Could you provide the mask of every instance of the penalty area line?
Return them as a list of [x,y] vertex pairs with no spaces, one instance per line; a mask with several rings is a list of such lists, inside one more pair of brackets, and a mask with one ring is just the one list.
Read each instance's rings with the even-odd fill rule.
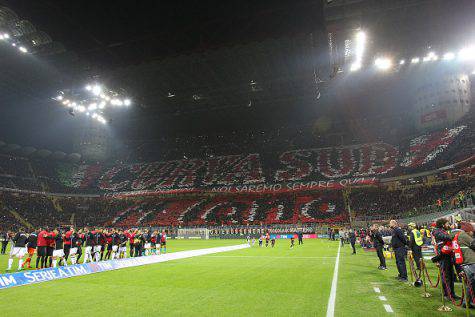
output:
[[335,263],[334,273],[333,276],[332,283],[329,300],[328,301],[327,312],[326,316],[329,317],[334,317],[335,309],[336,295],[338,279],[338,273],[339,265],[340,251],[341,245],[339,244],[336,258]]

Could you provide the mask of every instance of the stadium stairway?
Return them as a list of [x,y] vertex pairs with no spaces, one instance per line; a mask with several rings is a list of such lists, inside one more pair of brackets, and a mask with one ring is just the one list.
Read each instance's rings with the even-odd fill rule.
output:
[[55,207],[55,210],[59,212],[63,212],[63,208],[62,207],[58,201],[57,197],[53,196],[49,198],[51,199],[54,209]]
[[30,173],[30,174],[37,184],[38,183],[40,186],[42,191],[45,192],[49,192],[49,189],[45,182],[40,180],[37,176],[33,167],[30,161],[27,161],[27,166]]
[[19,215],[16,211],[9,209],[8,208],[8,212],[20,222],[21,224],[30,229],[34,228],[33,227],[29,222]]

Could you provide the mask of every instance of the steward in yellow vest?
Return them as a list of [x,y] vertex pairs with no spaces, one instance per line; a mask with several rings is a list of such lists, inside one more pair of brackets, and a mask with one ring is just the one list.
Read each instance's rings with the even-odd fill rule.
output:
[[409,247],[412,252],[412,255],[418,269],[420,270],[420,261],[422,258],[422,252],[423,238],[420,231],[416,228],[416,224],[414,223],[409,223],[408,225],[410,230],[409,235]]

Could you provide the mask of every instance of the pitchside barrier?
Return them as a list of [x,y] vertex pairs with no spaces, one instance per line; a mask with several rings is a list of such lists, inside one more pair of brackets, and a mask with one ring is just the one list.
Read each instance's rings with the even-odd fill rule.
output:
[[122,259],[65,266],[54,268],[49,268],[32,271],[23,271],[15,273],[0,275],[0,289],[4,289],[14,287],[61,279],[120,269],[145,265],[192,257],[209,254],[236,250],[248,248],[249,244],[238,245],[212,248],[184,251],[166,254]]
[[[289,239],[293,236],[296,240],[298,238],[297,234],[270,234],[272,240],[272,238],[279,239]],[[319,234],[317,237],[317,234],[303,234],[303,239],[312,239],[321,238]]]
[[[218,235],[210,235],[209,238],[212,239],[246,239],[248,235],[244,234],[220,234]],[[298,235],[294,234],[271,234],[270,236],[271,238],[280,239],[290,239],[292,235],[296,240]],[[303,234],[303,239],[327,238],[328,238],[328,235],[324,234],[325,235],[315,234]],[[261,235],[257,234],[249,234],[250,237],[253,238],[257,239]]]

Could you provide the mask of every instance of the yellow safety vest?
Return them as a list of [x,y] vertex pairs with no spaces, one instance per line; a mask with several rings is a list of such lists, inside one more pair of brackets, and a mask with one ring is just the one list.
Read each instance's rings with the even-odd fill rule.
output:
[[412,231],[416,245],[421,246],[423,245],[423,240],[421,234],[418,229],[413,229]]

